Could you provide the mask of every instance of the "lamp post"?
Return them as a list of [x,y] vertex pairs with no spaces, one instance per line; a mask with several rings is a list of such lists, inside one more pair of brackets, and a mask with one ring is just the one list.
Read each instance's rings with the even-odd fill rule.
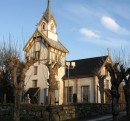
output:
[[68,94],[67,101],[69,104],[69,85],[70,87],[69,82],[69,75],[70,71],[68,70],[73,69],[74,69],[76,65],[76,63],[74,62],[66,62],[66,66],[68,71],[68,88],[67,92]]

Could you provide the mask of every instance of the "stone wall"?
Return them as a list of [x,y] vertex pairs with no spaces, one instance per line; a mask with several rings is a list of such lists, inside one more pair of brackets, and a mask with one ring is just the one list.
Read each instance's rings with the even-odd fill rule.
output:
[[[90,117],[90,116],[106,114],[111,113],[111,104],[94,104],[82,103],[80,104],[72,104],[68,105],[52,106],[33,105],[24,105],[26,104],[21,105],[20,113],[21,121],[40,121],[52,121],[53,118],[53,121],[65,121],[69,119],[86,118]],[[0,118],[11,117],[13,116],[13,105],[0,105]]]

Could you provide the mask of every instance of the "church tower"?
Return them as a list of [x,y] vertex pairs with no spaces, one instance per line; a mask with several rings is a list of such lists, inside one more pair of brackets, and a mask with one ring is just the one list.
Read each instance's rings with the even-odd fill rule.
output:
[[57,27],[55,19],[50,7],[50,0],[48,0],[48,2],[46,10],[43,15],[42,18],[38,24],[38,30],[42,32],[44,34],[50,39],[55,40],[53,41],[58,41],[58,36],[56,30]]
[[50,73],[47,64],[53,64],[60,63],[61,67],[59,69],[58,67],[58,72],[56,76],[55,74],[56,85],[57,89],[55,89],[55,98],[61,105],[63,102],[63,80],[62,78],[65,74],[65,65],[66,55],[68,52],[68,51],[61,43],[58,38],[57,32],[56,31],[57,27],[55,19],[50,7],[50,0],[48,0],[47,7],[40,21],[38,22],[37,27],[35,31],[31,37],[26,44],[24,48],[25,53],[27,61],[31,60],[35,60],[35,61],[29,68],[26,73],[25,80],[25,92],[24,96],[30,95],[31,101],[31,103],[46,104],[47,104],[48,100],[48,93],[49,85],[48,81]]

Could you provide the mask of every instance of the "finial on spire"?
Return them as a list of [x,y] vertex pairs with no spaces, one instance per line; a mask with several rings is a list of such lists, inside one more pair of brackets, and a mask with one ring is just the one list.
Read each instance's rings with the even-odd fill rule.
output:
[[107,48],[108,54],[109,57],[110,55],[110,50],[111,49]]

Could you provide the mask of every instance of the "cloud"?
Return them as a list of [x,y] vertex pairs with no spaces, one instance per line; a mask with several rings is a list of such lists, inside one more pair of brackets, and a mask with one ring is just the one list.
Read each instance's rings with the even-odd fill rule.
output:
[[103,39],[95,39],[94,41],[94,39],[90,41],[91,40],[88,41],[86,38],[85,40],[89,42],[99,45],[101,45],[107,47],[119,48],[127,46],[130,44],[129,42],[125,40],[114,39],[108,38],[110,39],[105,39],[101,38]]
[[82,36],[82,39],[90,43],[92,43],[105,46],[108,47],[114,47],[118,48],[119,47],[128,46],[130,43],[126,40],[122,40],[118,39],[108,38],[106,39],[98,35],[100,34],[97,33],[100,33],[86,28],[81,28],[79,31]]
[[126,29],[120,26],[113,18],[105,16],[104,15],[101,19],[101,22],[104,26],[105,27],[110,30],[119,34],[130,35],[130,31],[129,31]]
[[120,30],[120,26],[117,24],[115,20],[109,17],[105,16],[104,15],[101,19],[102,24],[107,28],[113,31],[117,31]]
[[108,47],[119,48],[129,45],[129,42],[125,40],[113,39],[109,38],[107,39],[102,39],[94,40],[93,43],[101,45]]
[[97,32],[94,31],[86,28],[81,28],[80,31],[81,34],[88,38],[100,38],[100,37]]

